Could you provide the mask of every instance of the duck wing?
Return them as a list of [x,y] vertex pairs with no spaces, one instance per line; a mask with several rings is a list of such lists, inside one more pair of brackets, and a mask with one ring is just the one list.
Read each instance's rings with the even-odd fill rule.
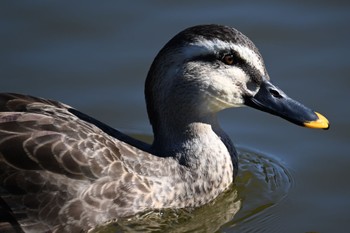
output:
[[45,170],[53,173],[66,175],[68,177],[76,179],[95,179],[101,176],[105,168],[113,161],[120,158],[119,150],[116,146],[112,138],[107,136],[101,129],[94,125],[77,117],[69,111],[70,107],[59,102],[15,94],[2,94],[0,98],[0,159],[1,163],[18,170]]
[[[0,210],[8,212],[6,221],[16,227],[16,220],[29,231],[44,232],[54,229],[70,232],[78,232],[82,229],[88,229],[113,215],[115,217],[133,214],[141,210],[136,207],[132,209],[128,204],[133,203],[132,199],[138,197],[137,192],[130,196],[131,191],[137,188],[145,193],[150,191],[147,181],[147,177],[169,175],[169,170],[164,168],[164,159],[156,157],[129,144],[135,144],[139,142],[64,104],[55,101],[29,96],[8,93],[0,95]],[[112,205],[116,206],[113,213],[100,214]],[[138,143],[140,148],[146,147],[146,144]],[[68,222],[72,223],[70,227],[64,226]],[[125,196],[130,200],[125,202]]]

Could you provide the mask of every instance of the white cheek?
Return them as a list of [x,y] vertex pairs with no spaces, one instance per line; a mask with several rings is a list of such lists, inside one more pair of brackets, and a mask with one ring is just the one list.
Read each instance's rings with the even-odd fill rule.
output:
[[[244,95],[251,91],[247,91],[246,83],[248,82],[249,78],[244,71],[237,67],[230,67],[232,68],[225,69],[218,72],[212,72],[210,79],[209,78],[210,83],[207,90],[208,106],[211,110],[216,111],[231,107],[238,107],[244,104],[243,94]],[[255,93],[248,93],[252,95]]]

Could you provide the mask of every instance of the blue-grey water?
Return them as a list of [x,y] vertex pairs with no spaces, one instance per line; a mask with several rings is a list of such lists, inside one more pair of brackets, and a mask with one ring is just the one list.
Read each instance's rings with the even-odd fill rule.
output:
[[[350,1],[191,1],[69,1],[4,1],[0,3],[0,92],[18,92],[62,101],[111,125],[126,132],[142,135],[147,138],[152,133],[147,117],[143,93],[144,80],[152,60],[161,47],[180,30],[196,24],[216,23],[234,26],[252,39],[263,54],[271,79],[289,95],[326,116],[331,121],[331,128],[327,131],[301,128],[276,117],[249,108],[229,109],[219,114],[222,126],[241,150],[242,172],[238,180],[237,188],[216,202],[217,213],[210,208],[197,210],[189,216],[197,222],[217,223],[215,228],[197,226],[189,220],[175,220],[175,226],[184,231],[257,232],[347,232],[350,219],[350,154],[348,150],[350,139],[350,110],[349,105],[350,89]],[[177,229],[166,224],[174,225],[173,221],[165,221],[160,229]],[[137,223],[121,229],[137,230]]]

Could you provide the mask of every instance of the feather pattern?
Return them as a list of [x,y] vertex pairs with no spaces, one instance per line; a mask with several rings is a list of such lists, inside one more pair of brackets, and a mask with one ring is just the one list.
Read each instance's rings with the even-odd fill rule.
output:
[[[16,218],[26,232],[43,232],[47,231],[66,232],[78,232],[82,229],[87,230],[97,225],[119,217],[129,216],[141,211],[153,208],[172,207],[177,202],[181,201],[180,207],[198,205],[207,201],[196,202],[182,191],[191,188],[184,183],[192,179],[195,184],[195,174],[185,167],[179,167],[177,162],[171,157],[166,158],[156,157],[137,148],[125,143],[106,133],[97,126],[79,118],[70,111],[71,107],[54,101],[16,94],[0,94],[0,180],[2,189],[1,197],[11,208]],[[170,177],[171,174],[182,174],[176,179]],[[201,186],[196,186],[196,193],[200,192]],[[211,196],[219,195],[219,188]]]

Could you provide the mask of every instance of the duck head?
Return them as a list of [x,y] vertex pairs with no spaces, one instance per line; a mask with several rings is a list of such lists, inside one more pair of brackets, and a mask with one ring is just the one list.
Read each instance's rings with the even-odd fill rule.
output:
[[273,85],[266,70],[262,56],[251,40],[234,28],[217,25],[201,25],[186,29],[178,34],[165,45],[156,57],[148,74],[145,91],[148,112],[153,129],[157,131],[159,127],[172,125],[166,120],[176,118],[176,122],[182,121],[187,123],[194,121],[206,121],[206,119],[212,119],[212,115],[224,109],[233,107],[248,106],[276,115],[296,124],[311,128],[329,129],[329,122],[325,117],[289,97],[279,88]]

